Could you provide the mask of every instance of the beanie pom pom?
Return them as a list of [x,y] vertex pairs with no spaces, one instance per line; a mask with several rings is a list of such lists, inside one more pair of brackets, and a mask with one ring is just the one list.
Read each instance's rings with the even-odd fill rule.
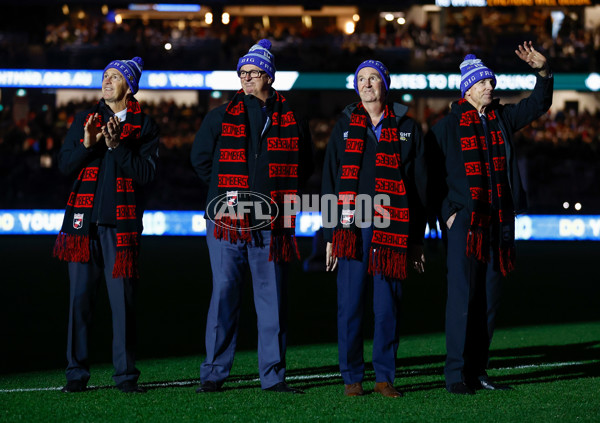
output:
[[141,71],[142,70],[144,66],[144,62],[142,58],[137,56],[131,60],[138,64],[138,65]]
[[257,44],[266,49],[270,51],[271,47],[272,47],[272,43],[267,39],[261,39]]
[[464,59],[465,61],[468,60],[472,60],[476,59],[476,56],[473,54],[469,54],[467,55],[466,55]]

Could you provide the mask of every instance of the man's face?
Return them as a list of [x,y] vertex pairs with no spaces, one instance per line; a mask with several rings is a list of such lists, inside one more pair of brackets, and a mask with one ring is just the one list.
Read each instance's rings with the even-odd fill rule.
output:
[[465,99],[471,103],[480,113],[482,109],[492,103],[494,86],[493,79],[487,78],[479,81],[469,88],[469,89],[465,94]]
[[[246,72],[246,75],[240,76],[240,80],[243,91],[247,95],[251,94],[261,99],[265,99],[269,92],[272,82],[272,80],[265,71],[254,65],[245,65],[240,68],[240,72]],[[251,75],[252,71],[258,72],[259,76],[255,77]]]
[[128,84],[122,74],[114,68],[110,68],[104,73],[102,83],[102,95],[106,103],[112,104],[122,102],[130,91]]
[[362,103],[377,102],[383,103],[385,99],[385,87],[384,82],[376,69],[371,67],[365,67],[358,72],[357,79],[357,87]]

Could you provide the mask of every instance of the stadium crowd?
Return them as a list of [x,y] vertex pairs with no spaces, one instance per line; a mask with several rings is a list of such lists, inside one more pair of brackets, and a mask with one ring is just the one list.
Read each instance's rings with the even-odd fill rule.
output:
[[[516,134],[526,186],[531,203],[531,212],[561,212],[555,208],[565,200],[593,204],[600,198],[600,170],[597,165],[600,160],[600,110],[577,113],[572,110],[562,110],[542,117]],[[70,181],[59,173],[56,164],[56,156],[76,113],[92,105],[84,101],[55,108],[47,106],[30,111],[26,118],[15,122],[10,106],[0,112],[0,181],[3,188],[0,194],[0,208],[62,208]],[[204,194],[189,162],[189,155],[194,137],[207,111],[199,106],[180,106],[171,101],[143,104],[144,111],[156,120],[161,130],[160,163],[149,204],[150,209],[199,209],[203,207]],[[313,151],[316,168],[307,188],[314,193],[319,192],[321,162],[336,116],[310,116],[309,122],[313,143]],[[429,114],[423,126],[430,127],[445,111]],[[61,183],[65,189],[55,189]]]
[[[496,72],[509,71],[514,48],[523,39],[533,40],[548,56],[557,72],[580,72],[598,70],[600,63],[600,27],[585,31],[582,20],[566,15],[559,30],[553,29],[549,11],[533,12],[526,21],[508,18],[506,13],[473,14],[464,12],[459,19],[449,12],[443,29],[436,29],[429,20],[422,27],[408,20],[404,25],[376,20],[375,27],[345,34],[335,25],[335,17],[315,19],[315,24],[309,29],[298,19],[273,19],[267,30],[257,19],[233,17],[229,25],[215,23],[209,26],[190,21],[125,19],[121,24],[114,23],[114,15],[103,16],[96,6],[82,15],[75,13],[48,18],[45,27],[34,29],[13,28],[0,31],[0,59],[12,67],[81,68],[102,68],[116,47],[126,57],[138,55],[144,57],[147,69],[188,69],[192,70],[229,69],[256,39],[267,38],[273,40],[273,52],[278,56],[278,69],[305,71],[350,71],[365,58],[378,57],[396,72],[455,71],[456,59],[470,52],[485,58]],[[167,42],[172,47],[165,49]]]

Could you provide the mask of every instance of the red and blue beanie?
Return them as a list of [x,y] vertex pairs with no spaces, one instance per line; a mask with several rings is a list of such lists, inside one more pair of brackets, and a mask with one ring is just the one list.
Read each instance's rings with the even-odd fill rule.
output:
[[375,60],[366,60],[359,65],[355,72],[354,85],[355,91],[359,94],[357,83],[358,74],[360,70],[366,67],[370,67],[376,69],[384,82],[386,93],[389,92],[389,88],[391,83],[390,76],[389,72],[387,68],[382,62]]
[[113,68],[120,72],[124,77],[132,93],[135,94],[139,91],[139,82],[141,75],[143,69],[144,63],[143,59],[139,57],[135,57],[130,60],[114,60],[108,64],[104,70],[105,73],[109,68]]
[[275,74],[276,70],[274,62],[274,55],[270,52],[272,45],[268,39],[261,39],[258,43],[251,47],[247,54],[240,58],[237,65],[237,71],[239,72],[240,68],[245,65],[254,65],[265,71],[274,82],[275,78]]
[[461,97],[464,98],[465,94],[474,84],[483,79],[492,79],[494,87],[496,84],[495,73],[485,66],[481,60],[476,58],[476,56],[472,54],[468,54],[460,65],[461,75]]

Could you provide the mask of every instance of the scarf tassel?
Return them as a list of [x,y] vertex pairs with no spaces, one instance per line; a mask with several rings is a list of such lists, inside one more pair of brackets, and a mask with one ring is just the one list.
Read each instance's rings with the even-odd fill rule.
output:
[[483,230],[479,229],[476,230],[470,229],[467,236],[467,240],[466,255],[469,257],[473,257],[480,261],[488,263],[489,259],[489,253],[488,249],[483,247],[489,245],[484,238],[484,234]]
[[341,258],[352,259],[356,259],[357,251],[357,237],[354,231],[347,229],[336,229],[333,235],[332,252],[335,257]]
[[248,243],[252,242],[252,235],[249,229],[250,224],[248,216],[243,219],[233,219],[228,216],[222,216],[219,220],[215,220],[214,234],[215,238],[227,241],[231,243],[237,243],[239,240]]
[[271,237],[269,257],[269,261],[273,261],[276,263],[289,263],[295,258],[300,259],[300,256],[295,235],[287,234],[282,235],[276,235]]
[[113,268],[112,277],[115,278],[139,278],[138,261],[138,253],[137,249],[124,249],[117,252],[115,263]]
[[89,235],[81,235],[69,234],[61,231],[56,240],[53,251],[53,256],[60,260],[72,262],[88,262],[90,257],[89,242]]
[[406,257],[406,253],[387,247],[379,247],[375,249],[370,248],[368,272],[373,275],[376,274],[382,274],[385,278],[403,280],[407,278]]
[[505,276],[515,269],[516,261],[515,247],[509,247],[507,248],[500,248],[499,255],[500,269],[504,277]]

